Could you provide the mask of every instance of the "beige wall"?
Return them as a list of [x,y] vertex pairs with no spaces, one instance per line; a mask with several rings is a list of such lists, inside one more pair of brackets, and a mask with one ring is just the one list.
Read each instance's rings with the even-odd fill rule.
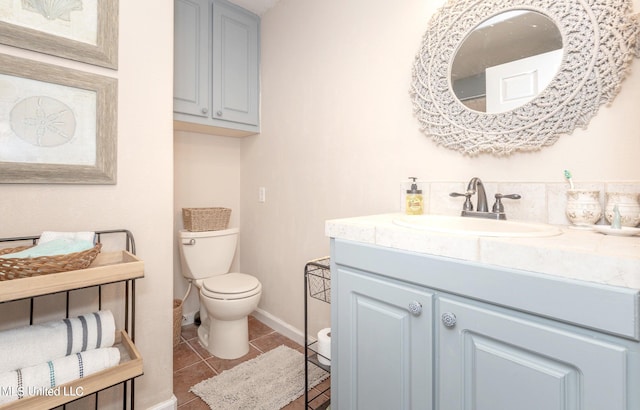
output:
[[[640,180],[640,167],[638,163],[640,116],[636,103],[640,98],[640,62],[636,60],[620,94],[610,107],[603,107],[586,130],[579,129],[542,151],[499,158],[486,155],[473,158],[439,147],[419,131],[408,94],[412,65],[430,16],[443,1],[406,0],[392,4],[385,0],[318,1],[282,0],[262,17],[262,131],[260,135],[243,139],[241,164],[242,186],[242,270],[256,275],[264,285],[260,308],[301,330],[303,325],[302,276],[305,261],[329,253],[329,241],[324,235],[324,221],[331,218],[398,211],[400,207],[400,183],[410,176],[418,176],[424,181],[467,181],[475,175],[489,181],[534,182],[563,182],[562,170],[571,169],[576,181],[609,181]],[[267,187],[267,202],[261,205],[256,199],[258,186]],[[325,311],[312,319],[316,328],[328,322]],[[430,202],[445,201],[449,198],[428,198]],[[640,2],[635,0],[633,9],[640,10]]]
[[[226,207],[232,210],[229,223],[229,227],[238,227],[240,223],[240,156],[241,140],[237,138],[216,136],[177,131],[174,137],[175,184],[174,191],[174,228],[176,237],[179,230],[184,228],[181,208],[208,207]],[[186,280],[182,277],[177,244],[174,248],[174,294],[176,298],[182,299],[185,295],[188,288]],[[183,308],[184,314],[191,314],[199,309],[197,288],[193,288],[184,304]],[[239,249],[236,256],[233,268],[237,268],[239,256]]]
[[[240,160],[236,165],[236,144],[227,138],[176,134],[176,217],[181,206],[192,206],[187,198],[209,197],[212,206],[219,198],[229,204],[240,203],[241,250],[240,269],[258,277],[264,285],[260,309],[297,329],[303,329],[303,267],[307,260],[329,254],[329,241],[324,234],[324,221],[332,218],[400,211],[401,185],[408,176],[418,176],[423,182],[465,182],[475,176],[516,189],[521,182],[526,193],[536,186],[543,196],[534,203],[548,203],[543,184],[564,183],[562,170],[571,169],[577,182],[640,181],[640,168],[638,164],[640,117],[636,103],[640,97],[640,62],[636,60],[620,94],[610,107],[603,107],[585,130],[579,129],[539,152],[517,154],[504,159],[487,155],[471,158],[437,146],[419,130],[419,123],[413,116],[409,91],[412,65],[430,16],[443,2],[408,0],[391,4],[385,0],[314,1],[306,0],[282,0],[262,17],[261,72],[261,135],[238,139]],[[312,331],[328,325],[328,306],[313,302]],[[427,200],[432,209],[447,209],[451,206],[445,192]],[[185,285],[176,259],[176,297],[182,297]],[[266,187],[266,203],[258,203],[258,187]],[[238,200],[232,187],[238,174],[241,188]],[[538,219],[558,213],[536,210],[534,217]],[[186,176],[181,170],[197,168],[203,171]],[[191,298],[185,309],[195,310],[195,300]],[[222,163],[229,177],[217,175]],[[640,0],[634,0],[634,10],[640,10]],[[523,202],[517,210],[528,209]]]
[[[95,185],[0,185],[0,236],[36,235],[45,230],[95,230],[125,228],[131,230],[136,240],[138,255],[145,263],[145,278],[139,281],[137,287],[136,343],[144,359],[144,375],[136,381],[136,404],[139,409],[170,399],[172,394],[172,308],[172,256],[170,251],[174,241],[172,219],[173,176],[172,89],[173,51],[173,1],[139,0],[135,1],[120,1],[119,70],[114,71],[0,45],[0,52],[118,78],[118,180],[116,185],[99,186]],[[113,407],[122,407],[118,398]],[[108,399],[110,395],[104,392],[100,397]],[[12,309],[7,304],[1,309]]]

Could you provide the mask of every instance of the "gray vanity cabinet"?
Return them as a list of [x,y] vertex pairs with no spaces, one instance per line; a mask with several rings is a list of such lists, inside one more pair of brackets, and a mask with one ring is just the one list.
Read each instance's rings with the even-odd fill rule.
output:
[[179,129],[234,136],[256,134],[259,130],[259,17],[252,13],[224,0],[175,0],[174,26],[174,128]]
[[438,381],[437,408],[449,410],[473,409],[478,410],[615,410],[626,409],[627,368],[628,350],[623,346],[591,336],[583,335],[526,318],[516,313],[449,296],[438,297],[437,307],[438,315],[445,318],[439,321],[437,331],[437,362],[436,377]]
[[[332,366],[331,384],[332,404],[338,410],[366,409],[463,410],[640,410],[640,346],[638,335],[640,297],[631,289],[604,286],[582,281],[571,281],[544,275],[336,239],[332,239]],[[611,316],[611,321],[600,321],[603,309]]]
[[[332,306],[338,306],[343,313],[337,323],[337,332],[340,336],[338,346],[338,361],[332,363],[332,408],[355,410],[395,409],[429,409],[432,395],[432,325],[433,297],[430,291],[384,279],[353,270],[340,268],[333,286],[338,289],[337,299],[332,299]],[[335,377],[339,377],[339,394],[334,394],[333,387]],[[332,274],[333,282],[336,276]]]

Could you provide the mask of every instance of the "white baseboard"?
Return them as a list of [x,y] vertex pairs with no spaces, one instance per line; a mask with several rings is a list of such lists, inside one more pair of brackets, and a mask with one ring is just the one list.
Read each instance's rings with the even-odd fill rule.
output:
[[173,395],[170,399],[152,406],[147,409],[149,410],[176,410],[177,408],[177,399],[175,395]]
[[259,308],[257,308],[252,314],[256,319],[283,335],[304,346],[304,332],[294,327],[269,313]]

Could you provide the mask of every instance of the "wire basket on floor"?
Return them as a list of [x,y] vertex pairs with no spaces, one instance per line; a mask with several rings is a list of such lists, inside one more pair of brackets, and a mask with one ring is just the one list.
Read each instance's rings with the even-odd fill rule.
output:
[[2,255],[18,252],[32,247],[34,245],[11,248],[0,249],[0,281],[4,281],[9,280],[69,271],[87,268],[90,265],[100,252],[102,245],[98,242],[93,248],[83,251],[60,255],[44,256],[29,258],[3,258]]
[[227,229],[232,209],[219,207],[214,207],[212,208],[183,208],[182,211],[184,227],[187,231],[195,232],[223,230]]

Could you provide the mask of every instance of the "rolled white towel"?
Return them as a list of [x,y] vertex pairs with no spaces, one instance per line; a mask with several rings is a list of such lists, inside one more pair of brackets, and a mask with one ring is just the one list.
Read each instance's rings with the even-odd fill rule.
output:
[[66,232],[48,231],[44,231],[40,236],[38,243],[40,244],[48,242],[55,239],[62,239],[60,238],[70,239],[78,241],[87,241],[95,244],[95,232],[86,231],[74,232]]
[[27,367],[80,352],[99,348],[110,347],[114,344],[115,334],[115,321],[112,313],[108,309],[76,317],[2,331],[0,333],[0,351],[2,355],[0,362],[0,373]]
[[72,394],[77,395],[82,395],[82,389],[70,392],[52,389],[58,386],[85,377],[118,364],[120,360],[120,351],[116,348],[110,347],[78,353],[46,362],[16,370],[0,373],[0,404],[6,403],[26,397],[40,395]]

